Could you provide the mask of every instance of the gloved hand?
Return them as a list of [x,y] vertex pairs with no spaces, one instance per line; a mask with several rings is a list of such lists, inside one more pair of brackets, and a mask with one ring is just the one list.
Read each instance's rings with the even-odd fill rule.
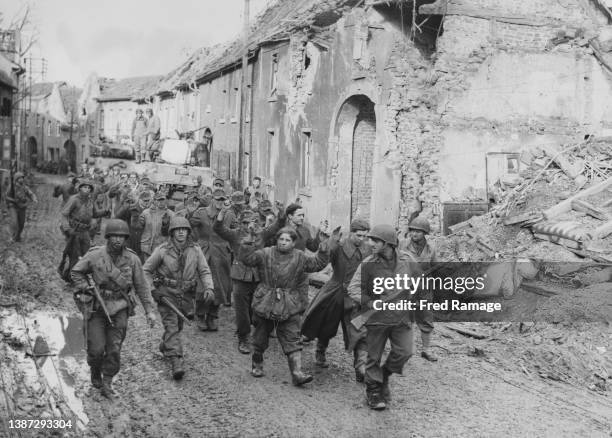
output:
[[210,289],[208,289],[201,291],[201,290],[196,292],[196,301],[200,301],[204,303],[205,304],[209,304],[213,302],[214,302],[215,295],[214,297],[214,291]]
[[146,318],[150,328],[154,328],[156,326],[157,322],[157,318],[153,312],[149,312],[147,313],[146,314]]

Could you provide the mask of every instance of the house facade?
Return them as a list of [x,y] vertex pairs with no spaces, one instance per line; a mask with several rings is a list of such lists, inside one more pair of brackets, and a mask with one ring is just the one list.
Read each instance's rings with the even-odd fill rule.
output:
[[[455,211],[486,212],[490,187],[500,176],[521,171],[518,156],[540,146],[576,143],[591,135],[608,136],[612,122],[611,105],[612,37],[610,10],[597,0],[510,2],[502,0],[418,0],[413,3],[396,0],[287,0],[274,4],[257,17],[245,41],[241,38],[224,45],[200,49],[186,62],[135,97],[120,100],[98,99],[103,122],[96,118],[104,135],[122,135],[136,105],[152,107],[161,118],[162,136],[176,137],[176,132],[195,131],[195,140],[208,142],[212,152],[211,166],[216,175],[240,185],[259,175],[269,185],[272,198],[288,202],[300,197],[312,224],[326,217],[334,224],[347,225],[355,217],[402,226],[418,212],[429,219],[437,232],[448,226]],[[243,78],[241,57],[248,52],[247,69]],[[244,165],[238,169],[240,151]]]

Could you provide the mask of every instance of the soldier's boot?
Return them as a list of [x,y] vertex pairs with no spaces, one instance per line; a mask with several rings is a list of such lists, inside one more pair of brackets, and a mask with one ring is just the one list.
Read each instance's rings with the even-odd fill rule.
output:
[[294,386],[300,386],[313,380],[313,376],[309,374],[304,373],[301,368],[301,351],[296,351],[287,355],[289,367],[291,372],[292,378],[292,382]]
[[208,331],[218,331],[217,318],[212,317],[210,314],[207,314],[206,317],[206,322],[208,326]]
[[185,373],[182,357],[174,356],[171,359],[172,371],[172,375],[174,380],[181,380],[183,377]]
[[197,326],[199,330],[203,331],[207,331],[209,330],[209,326],[207,320],[205,316],[199,316],[198,314],[197,321]]
[[391,394],[389,386],[389,378],[392,373],[384,366],[382,367],[383,377],[383,381],[381,391],[381,395],[387,404],[391,401]]
[[93,387],[99,389],[102,387],[102,379],[101,370],[98,368],[92,367],[90,368],[91,382]]
[[319,340],[317,343],[315,354],[315,365],[322,368],[327,368],[330,366],[329,365],[326,360],[326,345],[325,345]]
[[368,382],[366,388],[366,395],[367,403],[369,408],[375,410],[382,410],[386,409],[386,403],[381,393],[381,385],[377,382]]
[[111,401],[115,399],[115,394],[112,388],[112,376],[108,376],[104,375],[102,378],[102,382],[101,393],[104,397]]
[[249,343],[247,339],[239,339],[238,344],[238,349],[240,353],[245,354],[250,354],[251,350],[250,349]]
[[431,332],[421,332],[422,344],[422,348],[421,357],[422,357],[431,362],[436,362],[438,359],[429,349],[431,341]]
[[252,376],[258,378],[264,376],[263,365],[263,354],[261,353],[253,353],[252,358],[252,368],[251,372]]

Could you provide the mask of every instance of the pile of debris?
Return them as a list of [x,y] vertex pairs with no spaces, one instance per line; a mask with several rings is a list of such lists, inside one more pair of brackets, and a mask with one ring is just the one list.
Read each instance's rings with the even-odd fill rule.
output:
[[451,226],[451,235],[438,240],[441,256],[450,260],[471,261],[490,260],[525,257],[564,261],[576,261],[586,258],[605,263],[612,263],[612,165],[612,138],[603,138],[596,140],[590,139],[580,144],[558,148],[552,145],[542,145],[539,150],[532,149],[523,153],[519,159],[526,168],[519,173],[503,176],[495,185],[488,195],[494,205],[488,214]]

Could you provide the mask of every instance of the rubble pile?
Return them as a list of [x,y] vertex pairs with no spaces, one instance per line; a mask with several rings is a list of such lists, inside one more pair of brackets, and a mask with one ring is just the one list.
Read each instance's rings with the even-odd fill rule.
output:
[[470,261],[497,260],[521,257],[562,261],[578,261],[585,258],[603,262],[612,262],[612,191],[612,139],[601,138],[596,140],[590,139],[580,144],[561,147],[546,145],[523,152],[520,158],[523,169],[517,173],[505,175],[498,180],[489,191],[489,199],[493,204],[489,213],[449,227],[452,235],[437,239],[440,256],[447,260]]

